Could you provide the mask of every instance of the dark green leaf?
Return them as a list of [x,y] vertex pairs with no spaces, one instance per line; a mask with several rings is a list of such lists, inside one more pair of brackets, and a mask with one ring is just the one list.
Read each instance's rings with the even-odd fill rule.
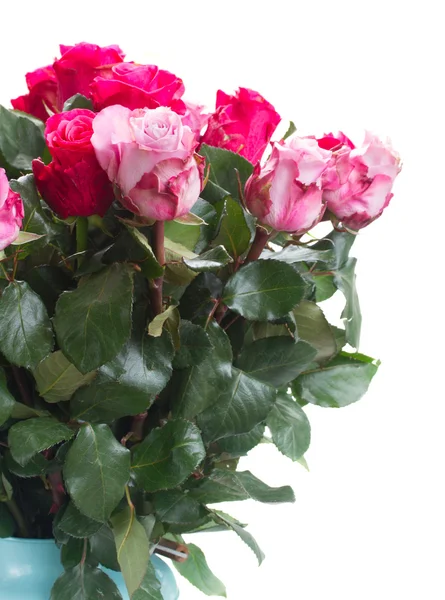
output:
[[10,417],[15,404],[15,400],[11,393],[8,390],[6,377],[3,369],[0,366],[0,425],[3,425]]
[[200,227],[200,235],[197,244],[191,249],[198,253],[202,252],[208,245],[213,238],[218,224],[218,216],[216,211],[210,203],[200,198],[198,200],[192,208],[192,212],[202,218],[206,224]]
[[199,503],[187,494],[178,490],[170,490],[166,491],[158,492],[153,496],[156,514],[159,520],[164,523],[175,524],[190,524],[201,519],[206,516],[206,511]]
[[126,225],[126,227],[133,239],[141,249],[143,253],[143,260],[137,260],[140,266],[144,275],[148,278],[157,278],[163,275],[164,270],[157,260],[147,238],[136,228]]
[[136,517],[134,508],[127,506],[124,510],[113,515],[110,520],[112,525],[112,529],[115,539],[118,560],[130,598],[133,594],[141,585],[145,575],[150,556],[149,551],[149,542],[144,528],[139,522]]
[[24,278],[35,292],[40,296],[46,307],[50,316],[54,314],[55,307],[58,299],[62,292],[72,287],[72,280],[66,273],[59,268],[47,265],[41,265],[31,269],[24,274]]
[[254,553],[257,558],[260,565],[264,561],[265,556],[261,549],[252,535],[239,525],[237,521],[220,511],[212,510],[211,513],[214,519],[219,522],[227,528],[233,530],[242,540]]
[[114,358],[129,339],[131,331],[131,319],[133,296],[132,270],[126,264],[114,264],[100,272],[83,278],[79,286],[75,291],[63,293],[57,304],[54,324],[59,344],[64,354],[76,367],[80,372],[86,374]]
[[194,259],[184,259],[184,263],[191,269],[198,272],[203,271],[208,271],[217,270],[234,261],[233,260],[224,247],[225,246],[220,245],[202,254],[198,257]]
[[267,419],[267,424],[270,430],[274,442],[278,449],[286,456],[295,461],[302,457],[309,447],[311,434],[310,425],[307,416],[299,405],[289,396],[283,392],[279,392],[275,403]]
[[238,202],[230,197],[227,197],[224,201],[221,218],[219,232],[214,242],[214,245],[222,245],[235,260],[242,256],[247,250],[252,239],[252,233],[247,220],[247,215],[244,210]]
[[50,416],[49,412],[45,410],[35,409],[37,408],[30,407],[20,402],[16,402],[12,410],[12,415],[11,413],[12,418],[17,419],[26,419],[34,417],[43,417]]
[[62,110],[63,112],[68,111],[75,109],[84,109],[93,110],[93,105],[91,100],[81,94],[78,93],[66,100],[63,106]]
[[238,358],[236,365],[243,371],[255,378],[275,387],[281,387],[294,379],[310,365],[316,355],[316,350],[309,344],[303,341],[295,342],[292,338],[281,336],[260,339],[244,347]]
[[22,467],[34,456],[38,453],[51,447],[63,441],[68,440],[74,435],[74,431],[61,422],[49,417],[35,418],[19,422],[12,426],[9,431],[8,440],[12,456]]
[[337,345],[332,330],[321,309],[315,303],[304,300],[294,309],[293,313],[297,324],[298,337],[310,344],[318,352],[314,358],[316,362],[323,363],[333,357],[337,352]]
[[8,450],[5,455],[5,464],[9,471],[19,477],[24,478],[43,476],[54,470],[60,470],[60,465],[58,465],[57,461],[49,461],[41,454],[37,454],[27,462],[25,466],[22,466],[14,460],[10,452]]
[[178,572],[199,590],[208,596],[221,596],[226,597],[226,589],[223,583],[213,574],[208,565],[204,554],[200,548],[192,543],[187,545],[189,553],[188,559],[184,563],[174,562],[173,564]]
[[55,403],[69,400],[76,390],[82,386],[87,385],[95,378],[96,373],[94,372],[83,375],[68,361],[61,351],[56,351],[41,362],[33,372],[39,394],[49,403]]
[[125,486],[130,476],[130,454],[128,450],[118,443],[108,426],[85,424],[81,429],[76,439],[68,452],[64,468],[64,478],[69,493],[72,499],[81,512],[92,519],[106,522],[124,494]]
[[340,357],[324,367],[301,375],[293,384],[292,389],[297,396],[307,402],[326,407],[343,407],[359,400],[366,392],[372,379],[378,368],[378,364],[363,362],[354,358]]
[[[223,196],[229,194],[235,198],[239,198],[239,188],[237,172],[241,181],[241,189],[243,189],[247,180],[253,172],[253,165],[248,161],[239,155],[227,150],[202,144],[199,151],[201,155],[206,158],[207,165],[210,164],[209,187],[216,187],[217,193],[222,189]],[[208,198],[207,193],[209,191],[206,186],[203,194],[203,198],[211,200],[216,197]]]
[[209,476],[197,483],[190,491],[190,495],[198,501],[207,504],[251,499],[265,503],[270,503],[295,502],[293,490],[288,486],[273,488],[258,479],[249,471],[235,472],[228,470],[214,469]]
[[98,532],[93,535],[89,538],[91,550],[91,552],[95,559],[102,565],[107,568],[118,572],[120,568],[117,558],[117,553],[114,535],[111,529],[108,525],[103,525]]
[[6,109],[0,105],[0,151],[8,165],[19,171],[32,171],[32,165],[31,164],[33,159],[42,156],[45,148],[45,142],[43,132],[43,124],[36,119],[23,113],[16,112]]
[[180,347],[174,359],[174,368],[181,369],[188,367],[198,365],[206,359],[213,348],[209,338],[205,330],[201,327],[185,320],[181,320],[179,329],[180,343]]
[[333,230],[330,234],[311,247],[316,250],[334,250],[335,257],[332,262],[332,267],[336,270],[344,266],[344,265],[348,259],[350,250],[356,238],[356,235],[350,233]]
[[45,307],[39,296],[35,294],[27,283],[15,281],[9,284],[0,299],[0,350],[11,363],[29,368],[33,368],[53,350],[54,338],[50,320]]
[[144,578],[141,585],[134,593],[131,598],[131,600],[163,600],[163,596],[161,592],[161,585],[156,576],[155,568],[151,562],[149,562],[147,568]]
[[104,572],[85,563],[63,573],[56,581],[52,589],[50,600],[97,600],[101,599],[112,600],[123,600],[116,585]]
[[260,443],[264,435],[265,425],[260,423],[249,432],[219,439],[212,446],[212,450],[214,449],[215,453],[227,455],[230,458],[237,458],[246,455],[249,451]]
[[232,276],[224,289],[223,300],[230,308],[247,319],[262,321],[274,320],[283,317],[297,304],[301,301],[304,295],[306,284],[302,278],[289,264],[274,261],[261,260],[248,264]]
[[187,287],[180,301],[181,317],[192,321],[199,316],[208,315],[212,307],[213,299],[218,299],[221,295],[223,286],[221,280],[212,273],[208,272],[203,272]]
[[321,302],[326,300],[333,296],[337,290],[334,284],[334,277],[330,275],[326,275],[322,276],[314,276],[315,292],[315,298],[316,302]]
[[133,454],[132,469],[138,485],[147,491],[155,491],[172,488],[178,486],[192,473],[205,457],[205,450],[198,428],[190,422],[180,419],[168,421],[163,427],[152,430],[142,443],[137,446]]
[[63,566],[65,570],[71,569],[77,566],[81,562],[84,550],[84,540],[82,539],[69,538],[66,544],[62,545],[61,552],[61,561]]
[[352,347],[358,348],[360,339],[361,323],[362,319],[358,295],[355,285],[356,281],[355,268],[357,262],[355,258],[350,258],[341,269],[337,270],[334,280],[337,287],[344,295],[346,300],[346,304],[341,316],[345,320],[346,340]]
[[64,532],[74,538],[86,538],[98,532],[102,528],[102,523],[89,518],[81,513],[76,507],[72,501],[70,501],[64,512],[57,526]]
[[15,522],[11,514],[5,504],[6,503],[0,502],[0,538],[7,538],[13,536],[16,528]]

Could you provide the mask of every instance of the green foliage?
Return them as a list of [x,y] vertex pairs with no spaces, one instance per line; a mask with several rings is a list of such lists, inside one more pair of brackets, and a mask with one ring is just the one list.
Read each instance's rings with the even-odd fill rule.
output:
[[31,171],[31,167],[32,160],[43,155],[45,147],[45,142],[43,134],[44,125],[39,120],[20,112],[6,109],[0,105],[0,155],[2,155],[5,163],[3,166],[14,176],[18,172]]
[[219,596],[226,597],[226,590],[224,585],[213,573],[208,565],[204,554],[200,548],[194,544],[188,544],[189,556],[187,560],[183,563],[174,562],[174,565],[178,572],[200,591],[209,596]]

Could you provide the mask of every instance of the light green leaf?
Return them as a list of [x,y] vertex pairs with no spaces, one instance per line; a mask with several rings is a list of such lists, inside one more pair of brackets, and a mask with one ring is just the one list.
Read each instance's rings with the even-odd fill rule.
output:
[[158,337],[162,335],[163,329],[165,324],[168,319],[178,312],[176,305],[171,305],[163,312],[154,317],[154,319],[149,323],[148,330],[148,334],[154,337]]
[[23,466],[38,453],[51,447],[63,441],[71,439],[74,435],[74,431],[62,423],[53,418],[46,417],[34,418],[19,422],[13,425],[9,430],[8,441],[12,456],[19,465]]
[[16,246],[22,245],[39,240],[44,236],[32,233],[29,233],[25,231],[20,231],[18,236],[12,243],[11,241],[11,245],[18,245]]
[[310,344],[318,352],[314,358],[316,362],[323,363],[333,357],[337,352],[337,345],[332,330],[321,309],[315,303],[304,300],[294,309],[293,313],[297,324],[298,337]]
[[279,392],[275,403],[267,419],[267,424],[270,430],[274,442],[278,449],[286,456],[295,461],[301,458],[310,446],[311,431],[309,421],[302,408],[289,396],[283,392]]
[[40,363],[33,372],[39,394],[44,398],[46,402],[53,403],[69,400],[76,390],[82,386],[87,385],[95,378],[96,374],[94,371],[83,376],[67,359],[60,350],[50,355]]
[[196,272],[217,270],[234,261],[227,252],[224,246],[219,245],[204,253],[194,259],[183,259],[187,267]]
[[174,562],[173,564],[177,571],[193,585],[199,590],[208,596],[221,596],[226,597],[226,589],[224,585],[213,573],[208,565],[204,554],[200,548],[194,544],[188,544],[187,546],[189,553],[188,559],[184,563]]
[[320,261],[321,262],[327,262],[332,261],[335,255],[334,250],[318,250],[305,246],[291,245],[278,252],[266,252],[261,258],[281,261],[289,264],[293,264],[301,262],[307,262],[312,263]]
[[350,258],[341,269],[337,270],[334,280],[336,286],[344,295],[346,300],[346,304],[341,316],[345,321],[346,338],[347,342],[352,346],[358,349],[360,339],[361,323],[362,319],[357,291],[355,286],[356,282],[355,267],[357,262],[355,258]]
[[259,566],[264,561],[265,556],[261,549],[252,535],[240,526],[238,522],[221,511],[211,510],[211,513],[216,522],[219,522],[227,528],[233,530],[254,553],[258,560]]

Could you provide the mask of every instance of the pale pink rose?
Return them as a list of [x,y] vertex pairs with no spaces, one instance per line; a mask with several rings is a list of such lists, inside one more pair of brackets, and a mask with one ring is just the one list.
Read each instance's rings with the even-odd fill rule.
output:
[[186,111],[182,119],[184,125],[189,126],[196,136],[200,136],[201,132],[207,125],[210,117],[210,113],[205,113],[205,106],[196,104],[191,102],[185,101]]
[[325,203],[322,198],[321,177],[331,158],[331,151],[320,148],[315,139],[293,136],[285,141],[273,145],[272,154],[263,167],[257,164],[252,175],[247,182],[245,192],[246,205],[250,212],[257,217],[260,223],[267,225],[277,231],[283,231],[301,234],[312,228],[323,216],[325,209]]
[[4,169],[0,167],[0,252],[17,239],[21,227],[24,216],[24,210],[22,201],[19,194],[13,192],[10,188],[6,173]]
[[331,162],[323,177],[323,196],[326,201],[329,211],[346,227],[356,231],[368,225],[381,215],[393,196],[391,192],[394,181],[401,169],[399,156],[393,149],[389,143],[384,143],[371,133],[367,132],[362,148],[356,148],[344,134],[326,136],[317,141],[321,148],[326,147],[328,137],[336,137],[339,142],[336,146],[332,146],[333,154]]
[[103,169],[107,172],[109,179],[119,187],[122,195],[122,202],[128,210],[145,217],[158,220],[171,220],[188,213],[198,198],[201,190],[202,169],[195,157],[196,140],[191,128],[183,124],[182,117],[167,107],[131,110],[118,105],[105,108],[93,120],[93,135],[91,139],[98,160]]

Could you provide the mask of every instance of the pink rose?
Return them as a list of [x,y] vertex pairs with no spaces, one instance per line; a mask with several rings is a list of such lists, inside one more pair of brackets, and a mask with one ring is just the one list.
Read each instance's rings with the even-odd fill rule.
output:
[[72,46],[61,45],[60,50],[62,55],[60,59],[56,60],[53,66],[58,79],[62,103],[74,95],[79,93],[87,97],[91,97],[90,88],[91,82],[99,75],[105,75],[110,71],[112,65],[123,62],[125,55],[118,45],[112,45],[107,47],[103,47],[93,44],[83,42]]
[[367,131],[363,147],[355,148],[351,141],[341,133],[336,136],[330,135],[318,140],[320,147],[326,147],[327,138],[336,139],[338,143],[332,147],[333,153],[332,159],[329,167],[323,175],[323,197],[327,203],[328,210],[345,226],[353,230],[358,230],[366,226],[380,216],[392,197],[391,191],[395,179],[400,170],[400,158],[388,143],[384,143]]
[[239,154],[254,164],[260,160],[281,118],[270,103],[265,100],[260,94],[250,89],[240,88],[235,96],[231,96],[220,90],[217,92],[216,111],[210,118],[208,127],[202,139],[202,143],[230,150]]
[[122,202],[127,209],[138,215],[157,220],[172,220],[187,213],[199,197],[202,180],[202,170],[194,155],[196,144],[195,136],[189,127],[183,124],[181,116],[169,108],[161,107],[154,109],[140,109],[132,111],[125,107],[116,105],[105,108],[96,117],[93,123],[94,133],[91,140],[99,162],[111,181],[117,184],[122,194]]
[[182,80],[172,73],[160,69],[154,65],[138,65],[131,63],[121,63],[102,73],[98,73],[98,76],[91,85],[92,96],[95,108],[99,110],[112,105],[122,105],[132,110],[140,108],[155,108],[159,106],[168,106],[177,112],[183,114],[185,110],[184,102],[180,99],[184,92],[184,86]]
[[258,163],[246,184],[245,197],[247,207],[252,214],[257,217],[260,223],[267,225],[277,231],[293,232],[300,235],[311,229],[323,216],[325,209],[325,203],[322,198],[321,177],[331,159],[331,151],[320,148],[315,139],[293,136],[285,141],[274,144],[272,154],[263,167]]
[[61,109],[57,79],[54,70],[52,66],[47,66],[26,74],[26,81],[29,93],[11,100],[13,108],[29,114],[45,122],[49,116],[50,112],[55,113]]
[[0,251],[10,245],[18,236],[24,216],[24,210],[22,201],[19,194],[13,192],[10,188],[6,173],[4,169],[0,167]]
[[38,190],[53,211],[63,218],[67,218],[71,216],[90,216],[95,214],[104,215],[113,201],[114,197],[112,186],[106,174],[98,163],[91,141],[93,131],[92,124],[96,115],[91,111],[84,109],[75,109],[52,116],[46,123],[45,134],[47,144],[53,159],[49,165],[45,165],[41,160],[34,160],[32,164]]
[[199,105],[191,102],[185,101],[186,110],[182,120],[183,124],[189,126],[198,138],[199,137],[204,127],[207,126],[210,116],[210,114],[206,113],[204,105]]

